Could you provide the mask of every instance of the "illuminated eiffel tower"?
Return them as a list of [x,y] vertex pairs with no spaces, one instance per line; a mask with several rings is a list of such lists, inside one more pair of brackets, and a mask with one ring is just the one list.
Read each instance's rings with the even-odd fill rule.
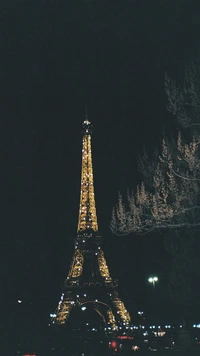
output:
[[91,144],[92,124],[88,121],[87,116],[83,124],[82,162],[81,181],[80,202],[77,235],[74,254],[69,272],[64,284],[63,292],[60,299],[56,312],[52,316],[52,322],[55,324],[65,324],[73,308],[83,307],[89,303],[96,312],[101,316],[105,326],[105,330],[110,330],[110,332],[116,332],[120,329],[124,329],[128,330],[130,327],[130,316],[123,303],[118,296],[117,285],[117,281],[111,278],[101,245],[102,240],[98,232],[98,226],[95,202]]

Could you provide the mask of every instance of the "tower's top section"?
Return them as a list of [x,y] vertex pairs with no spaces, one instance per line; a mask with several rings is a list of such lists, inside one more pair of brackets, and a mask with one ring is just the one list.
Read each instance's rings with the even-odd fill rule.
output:
[[84,121],[82,125],[83,129],[82,133],[83,131],[83,135],[91,135],[92,133],[92,124],[87,120],[89,119],[85,120]]
[[91,135],[92,133],[92,125],[88,119],[87,106],[85,106],[85,119],[82,125],[82,131],[83,135]]
[[85,119],[82,126],[83,139],[82,144],[82,158],[81,181],[80,204],[79,210],[78,229],[78,235],[82,234],[85,236],[91,237],[93,234],[98,232],[98,227],[96,211],[94,190],[93,173],[92,158],[91,141],[92,125],[89,121],[87,115],[87,110],[86,112]]

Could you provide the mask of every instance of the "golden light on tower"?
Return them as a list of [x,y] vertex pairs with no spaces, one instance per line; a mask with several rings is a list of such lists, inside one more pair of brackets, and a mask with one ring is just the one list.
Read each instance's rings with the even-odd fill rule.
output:
[[[92,156],[91,142],[92,126],[88,120],[86,114],[86,118],[82,126],[83,129],[82,152],[81,186],[77,236],[75,240],[75,247],[71,265],[67,276],[65,280],[62,294],[55,313],[51,314],[52,322],[58,325],[64,325],[68,319],[72,309],[81,307],[84,312],[85,306],[88,302],[101,317],[108,329],[117,332],[123,328],[125,334],[130,325],[130,316],[123,303],[119,297],[117,289],[117,281],[112,279],[101,245],[101,238],[98,231],[98,227],[95,201],[93,175]],[[104,304],[104,309],[101,308]]]
[[94,190],[93,175],[92,157],[91,144],[91,139],[92,127],[91,123],[86,119],[83,123],[83,131],[82,154],[82,161],[81,182],[80,203],[78,225],[78,233],[83,232],[91,231],[98,232],[98,227],[96,211]]

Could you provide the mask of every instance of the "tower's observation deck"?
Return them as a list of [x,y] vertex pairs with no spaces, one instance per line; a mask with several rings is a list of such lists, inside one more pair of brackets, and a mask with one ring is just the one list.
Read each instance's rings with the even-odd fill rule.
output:
[[87,120],[83,121],[83,126],[82,157],[82,163],[81,180],[80,203],[78,225],[78,234],[83,233],[91,237],[91,232],[98,232],[98,227],[96,210],[95,201],[94,189],[93,176],[92,155],[91,146],[91,141],[92,127],[91,123]]

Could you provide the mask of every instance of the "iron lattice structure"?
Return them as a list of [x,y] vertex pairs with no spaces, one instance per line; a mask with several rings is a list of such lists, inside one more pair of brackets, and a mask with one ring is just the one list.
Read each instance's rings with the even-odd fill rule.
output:
[[82,162],[81,183],[80,202],[80,206],[78,224],[78,233],[90,229],[97,233],[98,227],[96,211],[94,190],[93,177],[92,155],[91,146],[91,124],[87,119],[83,124],[83,132],[82,155]]
[[111,278],[101,245],[102,240],[98,232],[98,226],[95,202],[92,159],[91,141],[92,127],[91,123],[86,119],[83,123],[82,163],[81,180],[80,205],[79,212],[77,236],[75,243],[75,249],[74,254],[69,272],[64,284],[63,292],[59,303],[55,313],[52,318],[52,322],[56,324],[65,324],[73,308],[81,306],[85,304],[90,303],[95,310],[101,315],[102,319],[109,329],[116,332],[120,329],[129,329],[130,325],[130,316],[123,303],[119,297],[117,289],[118,285],[117,281]]

